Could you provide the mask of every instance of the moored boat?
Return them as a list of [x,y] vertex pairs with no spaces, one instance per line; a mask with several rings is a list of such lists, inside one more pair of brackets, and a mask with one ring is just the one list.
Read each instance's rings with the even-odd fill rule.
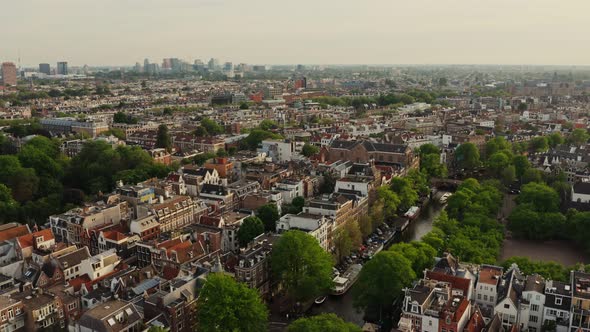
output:
[[419,215],[420,209],[418,206],[413,206],[408,209],[408,211],[403,215],[406,217],[410,219],[414,219],[415,218]]

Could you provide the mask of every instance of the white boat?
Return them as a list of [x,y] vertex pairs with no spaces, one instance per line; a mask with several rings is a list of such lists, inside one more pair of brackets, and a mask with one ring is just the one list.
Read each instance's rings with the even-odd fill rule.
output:
[[452,195],[452,193],[446,193],[442,195],[439,201],[441,204],[445,204]]
[[420,208],[417,206],[413,206],[408,209],[408,211],[403,215],[406,217],[410,219],[413,219],[417,217],[420,211]]
[[342,276],[336,276],[333,280],[334,284],[334,288],[332,290],[331,295],[341,295],[347,292],[354,283],[355,283],[359,276],[360,272],[363,266],[359,264],[352,264]]
[[314,302],[319,305],[323,303],[324,303],[327,298],[327,296],[321,296],[317,298],[316,298]]

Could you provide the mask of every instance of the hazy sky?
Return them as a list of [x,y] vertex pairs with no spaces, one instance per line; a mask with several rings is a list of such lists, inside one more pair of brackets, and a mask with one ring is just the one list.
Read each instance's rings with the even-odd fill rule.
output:
[[19,49],[23,65],[35,65],[41,62],[55,63],[62,59],[73,65],[130,65],[147,57],[159,63],[163,57],[177,57],[192,61],[197,58],[207,60],[213,56],[228,61],[267,64],[576,64],[590,64],[590,0],[274,0],[0,0],[0,61],[16,61]]

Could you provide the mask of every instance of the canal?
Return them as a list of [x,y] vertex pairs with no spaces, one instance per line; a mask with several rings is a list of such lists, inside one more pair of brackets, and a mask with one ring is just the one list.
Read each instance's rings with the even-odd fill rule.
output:
[[[330,296],[322,305],[314,305],[310,312],[313,315],[325,313],[334,313],[346,321],[362,326],[364,322],[363,317],[363,313],[355,310],[352,304],[352,292],[348,291],[347,293],[341,296]],[[411,223],[402,235],[402,241],[408,241],[419,240],[432,229],[434,220],[439,216],[443,209],[443,207],[436,199],[432,202],[427,204],[422,210],[419,217]],[[435,197],[440,197],[440,194]]]

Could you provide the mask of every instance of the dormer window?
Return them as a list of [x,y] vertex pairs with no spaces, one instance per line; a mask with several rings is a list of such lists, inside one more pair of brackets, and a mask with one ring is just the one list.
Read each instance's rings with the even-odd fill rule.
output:
[[42,235],[37,237],[36,238],[36,242],[38,243],[43,242],[44,239]]
[[557,305],[561,305],[562,303],[562,298],[560,297],[556,297],[555,300],[555,304]]

